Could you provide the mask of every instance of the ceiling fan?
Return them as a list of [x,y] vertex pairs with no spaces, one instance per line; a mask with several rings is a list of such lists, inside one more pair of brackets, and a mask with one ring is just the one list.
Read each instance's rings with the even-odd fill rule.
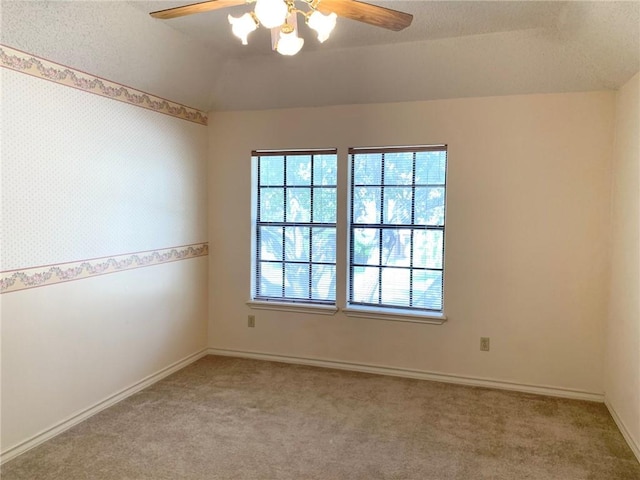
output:
[[[152,12],[150,16],[160,19],[167,19],[252,3],[256,4],[253,12],[248,12],[240,17],[228,16],[234,34],[246,45],[248,35],[261,25],[272,30],[272,48],[284,55],[293,55],[301,49],[304,42],[297,34],[297,15],[301,14],[310,28],[316,30],[320,42],[326,41],[335,25],[337,16],[343,17],[395,31],[399,31],[409,26],[414,18],[411,14],[354,0],[209,0],[188,5]],[[303,5],[307,10],[297,9],[296,2]]]

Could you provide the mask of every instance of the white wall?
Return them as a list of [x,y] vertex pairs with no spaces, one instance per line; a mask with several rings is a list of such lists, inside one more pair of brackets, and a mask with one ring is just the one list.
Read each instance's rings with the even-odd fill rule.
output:
[[207,256],[193,259],[5,294],[2,299],[2,449],[8,458],[21,451],[21,444],[180,360],[202,350],[206,342],[206,314]]
[[[204,256],[172,262],[171,249],[181,252],[187,244],[205,245],[207,234],[206,151],[207,127],[2,67],[2,193],[2,207],[0,280],[2,284],[1,325],[2,408],[1,441],[3,461],[45,436],[39,435],[137,382],[203,350],[206,345],[208,257]],[[157,265],[96,276],[107,262],[136,265],[136,259],[156,254]],[[42,278],[50,274],[53,280],[69,275],[77,281],[54,284]],[[18,283],[27,289],[9,291]],[[24,65],[31,61],[27,53],[23,55]],[[73,273],[77,267],[83,275]]]
[[[209,336],[209,347],[380,365],[603,394],[603,339],[607,292],[611,144],[613,140],[614,93],[597,92],[465,99],[407,103],[243,112],[213,113],[210,123],[210,239],[212,243]],[[333,316],[251,310],[245,303],[249,298],[250,266],[250,151],[256,149],[338,147],[341,172],[346,175],[347,147],[446,143],[449,147],[445,306],[449,321],[441,326],[350,318],[340,313]],[[491,336],[491,353],[479,352],[479,336]],[[340,244],[338,271],[345,271],[346,249]],[[338,279],[339,307],[344,304],[345,281]],[[341,193],[339,215],[346,219],[346,195]],[[256,328],[247,328],[246,315],[256,314]]]
[[606,402],[640,461],[640,72],[620,89],[616,97],[615,138],[613,164],[612,229],[610,301],[608,320],[605,365],[605,388]]

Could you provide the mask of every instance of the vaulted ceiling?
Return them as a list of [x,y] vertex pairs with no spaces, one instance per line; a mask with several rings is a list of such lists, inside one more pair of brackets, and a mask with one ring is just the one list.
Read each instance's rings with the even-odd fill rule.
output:
[[269,30],[261,29],[251,34],[248,46],[244,46],[231,34],[227,14],[239,15],[251,8],[247,5],[168,20],[151,19],[148,12],[193,3],[188,1],[1,1],[1,43],[125,84],[205,110],[239,110],[421,100],[462,97],[616,89],[640,69],[640,2],[524,1],[369,1],[375,4],[411,13],[414,17],[411,27],[396,33],[340,17],[332,37],[322,45],[304,25],[300,30],[306,41],[301,53],[293,57],[283,57],[271,50]]

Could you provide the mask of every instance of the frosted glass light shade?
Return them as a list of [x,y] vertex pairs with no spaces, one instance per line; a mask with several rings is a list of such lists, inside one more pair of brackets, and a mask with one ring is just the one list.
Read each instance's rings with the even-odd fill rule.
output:
[[337,15],[333,12],[327,15],[325,15],[318,11],[314,11],[307,19],[307,25],[318,33],[318,40],[322,43],[329,38],[329,36],[336,24]]
[[254,11],[260,23],[267,28],[273,28],[278,27],[285,23],[286,18],[288,15],[288,8],[286,3],[282,0],[257,0]]
[[228,15],[228,19],[232,27],[232,31],[234,35],[241,39],[243,45],[247,45],[247,38],[250,33],[257,29],[257,25],[255,20],[250,13],[246,13],[238,18]]
[[295,30],[290,33],[280,33],[280,37],[277,44],[276,49],[280,54],[290,56],[297,54],[301,49],[304,43],[304,39],[298,37],[297,32]]

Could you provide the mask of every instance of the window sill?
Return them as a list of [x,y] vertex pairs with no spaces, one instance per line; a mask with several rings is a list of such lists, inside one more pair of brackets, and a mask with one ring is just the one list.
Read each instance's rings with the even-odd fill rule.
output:
[[302,313],[307,313],[325,315],[334,315],[338,310],[337,306],[331,305],[303,304],[301,303],[275,302],[271,302],[250,300],[245,303],[252,309],[282,311]]
[[372,319],[416,323],[442,325],[448,320],[444,313],[440,314],[435,312],[426,314],[422,313],[407,313],[406,311],[398,309],[375,309],[363,307],[351,306],[342,309],[345,315],[352,317]]

